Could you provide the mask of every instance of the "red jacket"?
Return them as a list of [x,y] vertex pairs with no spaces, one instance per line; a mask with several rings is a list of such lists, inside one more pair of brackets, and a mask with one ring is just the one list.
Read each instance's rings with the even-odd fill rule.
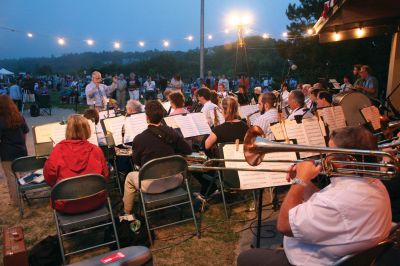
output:
[[[43,172],[46,183],[50,186],[53,186],[63,179],[80,175],[89,174],[101,174],[108,179],[108,170],[105,158],[101,149],[85,140],[64,140],[55,146],[45,164]],[[103,193],[98,194],[93,197],[76,201],[57,201],[55,208],[59,211],[69,213],[76,213],[83,212],[94,209],[102,205],[106,199],[106,195]]]

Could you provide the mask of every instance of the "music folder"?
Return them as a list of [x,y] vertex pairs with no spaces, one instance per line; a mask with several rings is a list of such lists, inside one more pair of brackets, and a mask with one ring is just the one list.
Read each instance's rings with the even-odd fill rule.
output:
[[60,125],[59,121],[58,122],[50,123],[41,125],[37,125],[32,127],[33,138],[34,142],[35,154],[38,157],[44,156],[48,156],[51,152],[53,148],[53,141],[51,137],[52,137],[53,128]]
[[[243,150],[243,144],[239,144],[239,148],[236,150],[236,144],[228,143],[218,144],[220,158],[227,159],[238,159],[242,161],[238,162],[230,162],[228,161],[224,162],[225,167],[230,168],[259,169],[269,170],[272,172],[248,171],[222,171],[223,178],[225,183],[232,188],[236,188],[242,190],[263,188],[290,185],[290,184],[286,179],[286,172],[273,172],[273,170],[287,170],[292,165],[292,161],[297,159],[297,154],[294,152],[282,152],[266,153],[264,157],[264,161],[270,161],[270,162],[263,162],[257,166],[250,166],[245,160]],[[272,160],[288,160],[288,162],[271,162]]]
[[328,107],[319,109],[317,110],[317,114],[324,122],[328,127],[330,132],[334,131],[332,130],[343,128],[347,126],[347,125],[345,117],[342,106],[331,106],[333,107]]
[[191,114],[177,115],[164,118],[165,123],[170,127],[175,128],[179,128],[181,131],[184,138],[186,138],[203,135],[209,134],[211,133],[211,129],[207,122],[207,121],[203,113],[189,113]]
[[361,109],[360,111],[363,117],[367,123],[370,123],[374,131],[379,130],[381,127],[380,114],[379,110],[376,106],[372,105],[373,106],[366,107]]

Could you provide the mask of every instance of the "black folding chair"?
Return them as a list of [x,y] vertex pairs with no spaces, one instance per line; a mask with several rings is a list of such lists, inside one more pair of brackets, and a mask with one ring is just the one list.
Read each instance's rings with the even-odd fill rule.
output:
[[355,265],[360,266],[367,266],[374,265],[376,260],[380,257],[393,246],[393,241],[389,240],[384,240],[386,241],[383,241],[377,245],[364,251],[358,253],[345,256],[334,263],[333,266],[351,266]]
[[[97,209],[83,213],[77,214],[67,214],[59,212],[55,208],[57,200],[61,200],[66,202],[70,201],[74,201],[85,198],[91,197],[99,193],[106,193],[106,182],[103,176],[95,174],[89,174],[80,176],[68,178],[61,181],[54,186],[51,191],[51,200],[53,209],[63,262],[65,264],[67,255],[68,256],[103,246],[111,245],[116,243],[119,250],[120,247],[114,219],[109,197],[107,197],[107,202]],[[101,244],[93,245],[85,248],[72,251],[65,253],[64,240],[69,239],[72,235],[101,228],[106,229],[112,226],[115,239]]]
[[35,97],[35,99],[37,103],[40,110],[44,113],[50,116],[51,116],[52,108],[51,102],[50,99],[50,95],[46,95],[36,94]]
[[16,177],[16,185],[18,196],[19,201],[18,206],[21,218],[24,213],[23,203],[24,199],[26,200],[29,206],[30,206],[29,198],[30,199],[48,198],[50,195],[35,197],[28,197],[28,194],[34,194],[43,193],[43,191],[51,188],[44,181],[40,183],[30,183],[22,185],[20,184],[19,179],[24,174],[38,170],[43,168],[45,163],[47,159],[44,157],[26,156],[15,159],[12,163],[11,167],[15,177]]
[[[151,231],[168,226],[193,220],[198,238],[200,235],[192,201],[190,189],[187,178],[188,165],[186,160],[181,156],[175,155],[166,157],[155,159],[148,162],[140,168],[139,175],[139,190],[146,223],[149,237],[151,243],[152,245],[152,238]],[[153,227],[150,227],[149,222],[149,214],[158,211],[179,206],[189,204],[192,212],[192,217],[178,221]],[[142,189],[142,182],[145,180],[151,180],[173,176],[178,174],[182,175],[186,190],[182,186],[157,194],[153,194],[145,193]]]

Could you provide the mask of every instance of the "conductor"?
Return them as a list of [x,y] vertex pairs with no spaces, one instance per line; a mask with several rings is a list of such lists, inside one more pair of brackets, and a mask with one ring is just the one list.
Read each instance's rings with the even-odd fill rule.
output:
[[86,86],[85,91],[87,100],[87,104],[90,106],[94,106],[100,108],[104,108],[107,104],[109,95],[117,88],[117,79],[116,75],[113,79],[113,83],[109,86],[107,86],[103,84],[101,84],[102,76],[101,78],[101,73],[95,70],[92,74],[92,81]]

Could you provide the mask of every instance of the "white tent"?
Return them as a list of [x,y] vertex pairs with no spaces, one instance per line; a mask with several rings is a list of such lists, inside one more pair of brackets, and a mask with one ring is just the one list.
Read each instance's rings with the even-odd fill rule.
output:
[[0,75],[14,75],[14,73],[10,71],[6,70],[8,69],[2,68],[0,70]]

